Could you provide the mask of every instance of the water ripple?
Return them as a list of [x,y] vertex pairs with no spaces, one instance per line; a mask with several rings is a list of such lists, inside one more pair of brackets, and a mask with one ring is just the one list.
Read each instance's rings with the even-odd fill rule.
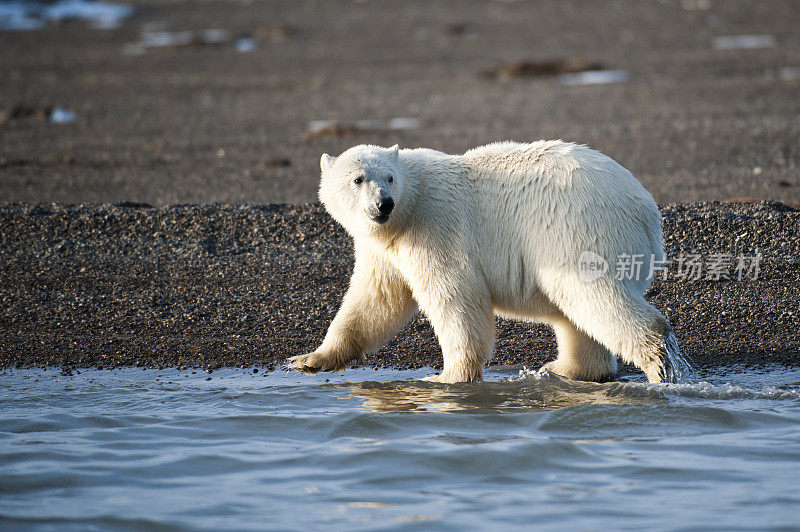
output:
[[312,528],[456,530],[500,527],[558,529],[635,528],[657,522],[684,529],[709,521],[719,528],[796,527],[796,488],[800,464],[800,370],[773,368],[756,373],[744,367],[697,375],[701,382],[657,385],[642,382],[578,383],[557,376],[507,370],[487,372],[487,383],[448,385],[416,381],[428,370],[403,372],[354,370],[325,379],[278,372],[256,376],[233,370],[186,376],[184,372],[92,371],[70,377],[37,369],[0,374],[0,529],[94,528],[139,530],[306,529]]

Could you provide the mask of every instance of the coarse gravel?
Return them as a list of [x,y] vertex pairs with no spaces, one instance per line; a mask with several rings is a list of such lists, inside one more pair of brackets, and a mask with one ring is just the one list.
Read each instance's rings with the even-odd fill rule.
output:
[[[0,367],[57,366],[69,368],[127,366],[216,368],[224,366],[278,368],[288,356],[313,350],[322,339],[346,289],[353,264],[352,241],[318,204],[284,205],[175,205],[158,207],[129,203],[82,205],[8,203],[0,205]],[[800,211],[778,202],[712,203],[662,205],[667,256],[671,259],[666,279],[656,278],[647,296],[672,322],[684,353],[701,366],[800,362]],[[499,320],[494,364],[538,366],[556,356],[553,334],[543,326]],[[376,354],[367,357],[365,364],[394,367],[441,366],[441,352],[428,323],[420,315]],[[742,279],[705,280],[711,255],[750,256],[761,253],[757,278],[752,270]],[[677,258],[699,254],[706,264],[698,281],[680,277]]]

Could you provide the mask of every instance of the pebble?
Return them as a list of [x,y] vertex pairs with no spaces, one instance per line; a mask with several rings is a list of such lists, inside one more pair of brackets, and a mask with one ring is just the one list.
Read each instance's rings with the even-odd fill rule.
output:
[[[353,265],[352,242],[319,204],[291,205],[179,205],[156,208],[145,204],[68,205],[63,204],[0,204],[0,368],[43,366],[69,368],[134,366],[212,371],[222,367],[281,369],[287,356],[312,351],[320,343],[346,289]],[[689,253],[763,254],[758,279],[686,281],[675,276],[677,265],[670,263],[667,280],[655,280],[647,298],[665,313],[675,329],[682,349],[699,364],[780,362],[796,364],[800,359],[800,211],[778,202],[721,203],[668,204],[662,207],[666,252],[671,259]],[[499,319],[494,364],[537,366],[555,357],[554,337],[547,327]],[[439,346],[427,320],[418,317],[365,362],[376,367],[442,367]]]

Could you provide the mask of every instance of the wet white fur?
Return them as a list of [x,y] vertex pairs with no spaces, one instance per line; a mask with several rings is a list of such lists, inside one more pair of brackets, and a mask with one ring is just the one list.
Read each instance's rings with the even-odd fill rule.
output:
[[[605,155],[584,146],[558,141],[540,141],[527,144],[502,142],[476,148],[457,156],[426,149],[397,150],[365,145],[353,147],[337,158],[323,155],[320,197],[329,212],[354,237],[355,267],[347,294],[321,345],[312,353],[291,358],[289,365],[302,371],[339,370],[383,345],[419,309],[426,314],[438,337],[444,357],[444,370],[435,380],[453,382],[481,380],[483,363],[492,357],[495,332],[494,315],[549,324],[555,328],[559,357],[545,367],[573,379],[596,380],[609,377],[616,372],[616,355],[641,367],[651,382],[660,380],[659,369],[663,361],[663,338],[669,328],[660,312],[643,298],[651,253],[657,261],[663,258],[661,218],[655,201],[630,172]],[[587,284],[578,277],[578,256],[587,249],[601,255],[613,266],[620,255],[643,254],[646,264],[638,278],[616,280],[612,273]],[[387,223],[380,225],[370,218],[378,195],[389,193],[397,204]],[[366,177],[360,186],[353,182],[358,175]]]

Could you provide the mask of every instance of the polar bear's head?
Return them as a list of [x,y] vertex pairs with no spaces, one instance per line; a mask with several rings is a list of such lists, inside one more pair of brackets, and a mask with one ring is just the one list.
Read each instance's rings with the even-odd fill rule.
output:
[[320,159],[321,177],[319,197],[330,214],[347,230],[352,234],[370,234],[394,225],[402,209],[404,185],[404,177],[398,163],[399,147],[384,148],[370,145],[360,145],[349,149],[336,158],[324,153]]

